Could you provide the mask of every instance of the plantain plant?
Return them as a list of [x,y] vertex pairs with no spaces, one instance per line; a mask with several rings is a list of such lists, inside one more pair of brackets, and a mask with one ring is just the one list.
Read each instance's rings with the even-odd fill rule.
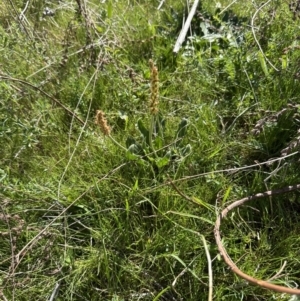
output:
[[166,129],[166,120],[159,111],[159,85],[158,70],[151,59],[150,61],[151,81],[151,91],[149,105],[149,110],[150,120],[147,128],[141,117],[137,122],[137,128],[141,135],[141,139],[138,140],[131,136],[128,137],[126,141],[127,154],[127,158],[133,160],[145,161],[150,162],[155,174],[163,168],[169,165],[173,161],[181,161],[191,153],[191,144],[183,144],[183,139],[186,135],[187,129],[189,123],[187,118],[183,118],[180,122],[171,142],[165,139]]
[[[170,165],[177,167],[178,163],[182,163],[186,157],[190,154],[192,149],[190,144],[184,144],[184,138],[186,134],[189,123],[188,118],[182,118],[177,127],[171,140],[166,138],[166,120],[159,111],[159,85],[158,70],[151,59],[150,61],[151,81],[150,89],[149,112],[150,117],[147,127],[141,117],[137,122],[137,128],[141,137],[135,138],[132,136],[128,136],[126,140],[126,147],[123,146],[112,137],[111,133],[111,129],[107,122],[103,111],[99,110],[97,112],[95,122],[99,127],[102,133],[110,138],[117,146],[126,151],[126,156],[128,160],[133,160],[143,165],[149,164],[154,178],[157,180],[163,178],[157,176]],[[127,116],[122,114],[122,121],[125,125],[124,130],[127,126]]]

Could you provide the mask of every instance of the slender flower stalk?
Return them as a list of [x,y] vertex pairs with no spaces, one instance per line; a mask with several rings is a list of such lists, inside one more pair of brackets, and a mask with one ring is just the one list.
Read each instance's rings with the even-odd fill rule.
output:
[[151,115],[155,115],[158,113],[159,109],[158,110],[159,100],[159,85],[158,70],[156,66],[154,64],[152,60],[149,60],[151,75],[151,88],[150,86],[151,91],[150,98],[149,107],[150,113]]

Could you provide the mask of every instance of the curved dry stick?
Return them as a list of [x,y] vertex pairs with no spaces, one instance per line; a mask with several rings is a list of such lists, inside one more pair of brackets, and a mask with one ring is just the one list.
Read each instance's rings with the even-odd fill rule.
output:
[[214,233],[215,238],[219,251],[225,262],[231,269],[236,274],[250,283],[267,289],[282,293],[292,294],[296,295],[300,295],[300,289],[295,289],[283,286],[273,284],[266,281],[257,279],[250,276],[241,271],[235,264],[229,256],[226,251],[222,244],[221,240],[220,229],[222,219],[224,219],[231,210],[242,205],[246,202],[265,197],[285,193],[296,190],[296,189],[300,189],[300,184],[289,186],[281,189],[268,191],[261,193],[256,194],[236,201],[225,208],[218,217],[215,224]]

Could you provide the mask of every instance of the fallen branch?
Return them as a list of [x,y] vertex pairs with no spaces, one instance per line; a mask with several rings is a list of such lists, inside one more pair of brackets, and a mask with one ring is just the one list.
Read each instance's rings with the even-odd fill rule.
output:
[[196,8],[197,8],[199,1],[200,0],[195,0],[194,4],[193,5],[186,21],[179,35],[174,47],[173,52],[176,53],[178,52],[181,47],[181,46],[184,41],[186,37],[187,32],[193,17],[196,12]]
[[300,295],[300,289],[295,289],[283,286],[272,284],[272,283],[254,278],[246,274],[239,269],[227,253],[222,243],[222,239],[220,233],[220,228],[222,219],[226,218],[228,213],[235,208],[245,204],[245,203],[253,200],[270,196],[277,195],[289,192],[300,189],[300,183],[295,185],[289,186],[281,189],[268,191],[261,193],[256,194],[236,201],[225,208],[218,217],[215,224],[214,233],[215,238],[219,251],[225,262],[235,274],[244,279],[250,283],[261,287],[267,289],[282,293],[284,293],[296,295]]

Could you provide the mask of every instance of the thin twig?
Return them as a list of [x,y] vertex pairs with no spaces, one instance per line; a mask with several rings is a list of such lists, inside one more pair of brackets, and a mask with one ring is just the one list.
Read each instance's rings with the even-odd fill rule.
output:
[[169,176],[168,178],[169,184],[173,187],[176,192],[185,199],[189,201],[197,204],[198,205],[200,204],[198,203],[194,200],[195,199],[189,197],[179,190],[178,188],[173,182]]
[[0,75],[0,79],[8,80],[11,81],[18,82],[22,84],[30,87],[38,91],[50,99],[61,107],[68,113],[78,121],[82,124],[84,124],[84,121],[82,120],[73,112],[58,100],[44,91],[38,87],[26,81],[19,79],[3,75]]
[[219,15],[220,15],[224,12],[236,2],[239,0],[235,0],[233,1],[229,4],[220,12],[219,11]]
[[[247,170],[251,168],[257,167],[261,167],[263,165],[268,165],[272,163],[284,160],[286,158],[299,154],[299,151],[296,151],[292,153],[283,157],[273,159],[259,163],[254,164],[246,166],[234,168],[225,169],[207,172],[190,176],[183,177],[178,179],[173,179],[172,182],[173,183],[191,180],[193,180],[209,175],[223,173],[234,173],[240,171]],[[155,190],[156,190],[162,187],[170,184],[170,183],[169,179],[166,183],[161,184],[154,187],[148,190],[145,191],[149,192]]]
[[160,9],[165,1],[166,0],[161,0],[161,1],[157,9],[157,10],[161,10]]
[[26,18],[25,14],[28,8],[29,2],[29,0],[26,2],[26,3],[24,8],[21,12],[19,16],[19,19],[23,21],[24,19],[25,18]]

